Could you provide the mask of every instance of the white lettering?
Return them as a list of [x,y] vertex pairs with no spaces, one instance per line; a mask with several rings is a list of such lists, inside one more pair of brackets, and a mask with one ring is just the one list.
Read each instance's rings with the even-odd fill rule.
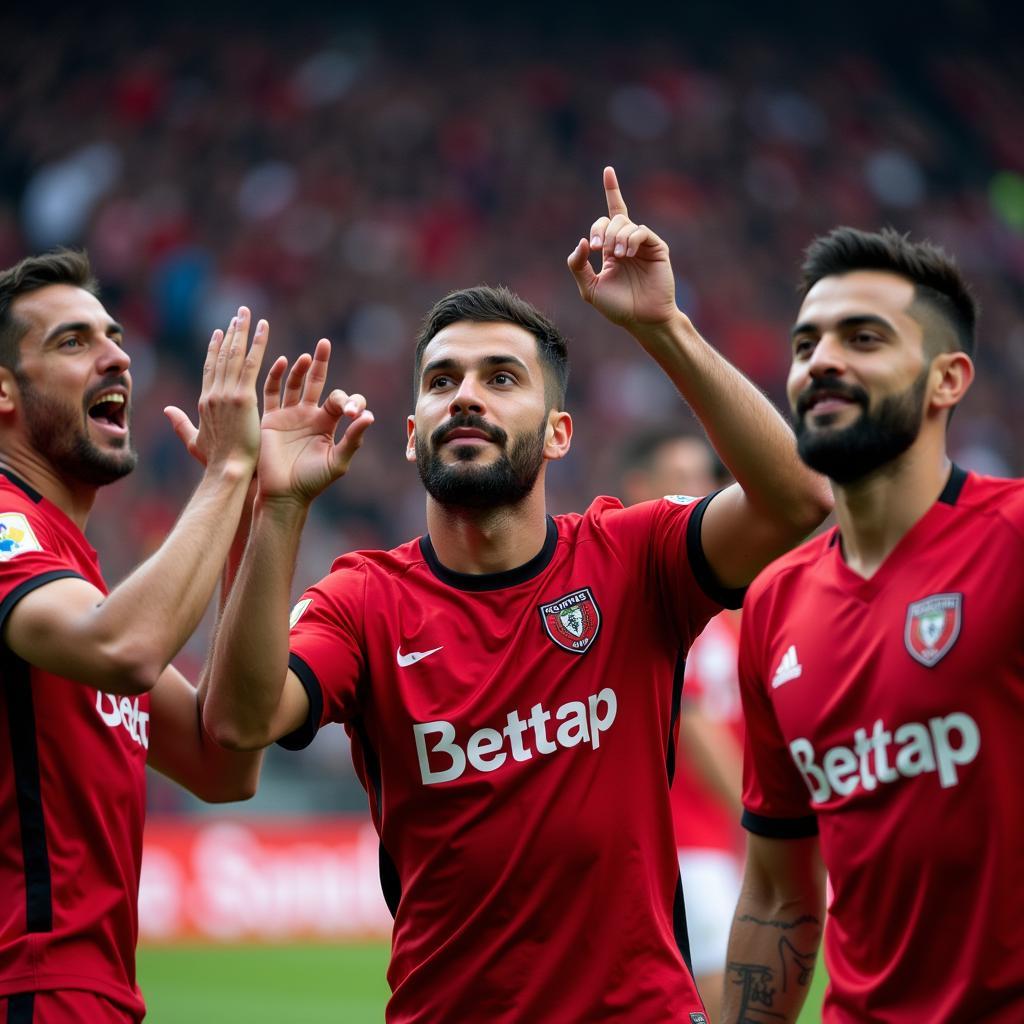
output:
[[133,740],[145,749],[149,747],[149,735],[148,731],[149,713],[140,709],[138,696],[132,699],[127,696],[119,697],[97,691],[96,707],[104,723],[112,729],[122,725]]
[[[427,786],[461,778],[468,766],[481,772],[493,772],[507,762],[509,752],[516,763],[531,760],[535,753],[547,756],[562,748],[567,749],[587,743],[595,750],[600,747],[602,733],[608,732],[616,719],[618,710],[617,696],[611,688],[606,687],[582,701],[568,701],[555,709],[554,716],[539,703],[533,705],[528,719],[524,720],[516,709],[506,715],[506,725],[502,730],[486,727],[473,731],[463,745],[458,741],[455,725],[445,720],[412,724],[422,782]],[[560,723],[553,740],[548,734],[547,723],[553,718]],[[527,745],[527,730],[532,730],[534,749]]]
[[[944,717],[932,717],[927,723],[908,722],[889,732],[880,718],[874,722],[870,736],[864,727],[854,730],[853,748],[839,744],[824,751],[819,768],[813,744],[802,736],[789,744],[792,758],[809,789],[812,803],[823,804],[834,796],[849,796],[860,788],[867,792],[873,791],[880,784],[892,784],[900,778],[913,778],[923,774],[936,773],[941,788],[949,788],[959,783],[958,769],[974,761],[981,747],[980,731],[975,721],[966,713],[954,712]],[[889,754],[889,744],[896,744],[895,758],[891,765]]]
[[489,728],[484,728],[473,733],[467,743],[466,754],[471,765],[481,772],[489,772],[498,768],[505,762],[507,755],[501,749],[503,742],[503,733]]
[[[451,723],[443,720],[421,724],[415,722],[413,727],[422,779],[425,785],[449,781],[461,776],[465,769],[465,753],[455,742],[455,730]],[[433,753],[448,754],[452,764],[443,771],[435,772],[431,770],[424,736],[429,733],[441,733],[441,738],[432,749]]]

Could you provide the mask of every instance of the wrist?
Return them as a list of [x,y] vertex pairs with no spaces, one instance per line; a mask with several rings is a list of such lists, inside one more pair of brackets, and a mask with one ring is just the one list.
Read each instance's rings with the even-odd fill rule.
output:
[[226,483],[232,487],[243,484],[248,487],[254,476],[256,468],[256,460],[237,456],[207,463],[204,475],[207,479]]
[[676,307],[663,321],[636,323],[629,325],[629,330],[635,339],[648,350],[672,344],[677,345],[700,341],[700,336],[687,315]]
[[267,495],[257,490],[253,511],[253,518],[269,519],[279,525],[297,525],[301,528],[308,514],[309,503],[300,498],[290,495]]

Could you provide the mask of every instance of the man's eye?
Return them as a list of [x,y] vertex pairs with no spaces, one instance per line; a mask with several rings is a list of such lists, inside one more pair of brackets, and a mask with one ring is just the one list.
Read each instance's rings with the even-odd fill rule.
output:
[[800,356],[809,354],[812,351],[814,344],[812,340],[808,338],[805,338],[794,341],[793,348],[794,355]]
[[510,374],[506,372],[499,372],[493,376],[493,382],[500,385],[505,384],[511,384],[515,382],[515,378]]
[[78,337],[73,335],[63,339],[60,343],[60,347],[77,347],[82,345],[82,340]]
[[429,384],[429,389],[434,389],[447,386],[450,382],[450,378],[443,375],[439,375],[431,380]]

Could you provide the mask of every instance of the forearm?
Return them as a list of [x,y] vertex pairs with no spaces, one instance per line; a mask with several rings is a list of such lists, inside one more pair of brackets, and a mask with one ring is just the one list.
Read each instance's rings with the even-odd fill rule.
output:
[[273,740],[272,727],[281,699],[288,668],[288,625],[291,584],[307,507],[287,502],[271,504],[258,502],[253,517],[252,531],[216,633],[208,680],[201,693],[204,726],[219,744],[236,750],[260,748]]
[[[746,874],[731,929],[726,964],[722,1021],[732,1024],[753,1024],[761,1021],[796,1022],[810,987],[824,924],[824,875],[817,854],[816,840],[756,840],[748,850]],[[775,846],[780,855],[774,868],[759,871],[758,845],[762,852]],[[797,851],[796,856],[790,856],[789,849]]]
[[630,329],[645,350],[658,362],[700,421],[719,456],[740,485],[750,503],[780,521],[792,524],[797,536],[807,535],[831,510],[832,498],[826,480],[806,467],[798,457],[792,431],[774,406],[748,379],[707,343],[682,311],[676,316],[662,325],[635,325]]
[[243,467],[233,466],[206,472],[175,525],[159,549],[110,592],[81,623],[83,634],[79,650],[94,646],[101,650],[117,648],[110,660],[124,675],[134,678],[139,689],[150,688],[196,628],[213,593],[230,546],[246,494],[249,473]]

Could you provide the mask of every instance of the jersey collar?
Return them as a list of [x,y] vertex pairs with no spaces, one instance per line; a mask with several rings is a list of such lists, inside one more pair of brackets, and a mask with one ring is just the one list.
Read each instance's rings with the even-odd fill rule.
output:
[[498,590],[514,586],[538,576],[549,564],[554,554],[558,537],[557,527],[551,516],[546,516],[546,539],[540,551],[526,563],[510,570],[487,574],[472,574],[457,572],[443,565],[438,559],[429,536],[423,535],[419,541],[421,552],[430,570],[441,582],[461,590],[474,592]]

